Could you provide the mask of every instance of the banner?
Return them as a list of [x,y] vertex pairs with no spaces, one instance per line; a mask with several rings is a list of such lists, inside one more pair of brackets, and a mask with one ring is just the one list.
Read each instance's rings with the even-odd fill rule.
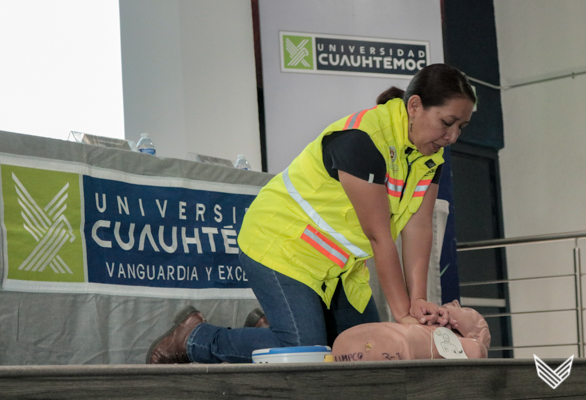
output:
[[376,76],[387,78],[410,78],[421,69],[429,64],[429,42],[423,41],[399,40],[331,35],[290,32],[279,32],[281,49],[281,71],[286,72]]
[[246,275],[239,264],[237,238],[244,214],[260,189],[254,186],[223,184],[177,178],[136,175],[58,161],[47,161],[42,168],[32,167],[22,157],[2,158],[1,169],[4,289],[30,291],[81,292],[193,298],[253,298]]

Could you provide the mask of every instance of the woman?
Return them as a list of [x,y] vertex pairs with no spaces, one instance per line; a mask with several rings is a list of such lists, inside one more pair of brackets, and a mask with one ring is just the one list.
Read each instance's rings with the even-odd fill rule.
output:
[[[177,317],[175,326],[153,344],[147,356],[148,363],[196,362],[250,362],[252,351],[261,348],[332,344],[337,334],[355,325],[380,321],[369,284],[369,273],[364,263],[367,258],[374,257],[378,278],[395,320],[405,324],[447,324],[447,315],[440,315],[437,305],[426,301],[427,273],[432,241],[432,214],[437,194],[444,147],[456,142],[462,128],[469,122],[476,97],[466,77],[458,70],[444,64],[434,64],[424,68],[415,75],[405,92],[393,87],[379,96],[376,107],[353,114],[333,123],[294,160],[286,170],[272,179],[261,191],[247,212],[238,238],[242,266],[270,324],[270,328],[251,328],[229,329],[209,325],[198,311],[192,308],[185,310]],[[404,276],[394,241],[402,232]]]

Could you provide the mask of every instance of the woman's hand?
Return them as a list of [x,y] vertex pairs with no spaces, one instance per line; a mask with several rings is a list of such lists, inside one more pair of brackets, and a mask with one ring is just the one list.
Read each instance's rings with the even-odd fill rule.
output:
[[460,328],[459,327],[458,322],[451,314],[450,316],[449,311],[447,317],[447,322],[446,327],[451,330]]
[[444,307],[439,306],[438,310],[438,314],[439,314],[437,322],[440,326],[449,328],[449,322],[452,318],[453,321],[453,319],[450,315],[449,311]]
[[[431,325],[437,322],[440,316],[439,311],[439,306],[433,303],[427,301],[423,299],[415,299],[411,301],[410,313],[419,323],[424,324]],[[447,321],[443,324],[447,323]]]

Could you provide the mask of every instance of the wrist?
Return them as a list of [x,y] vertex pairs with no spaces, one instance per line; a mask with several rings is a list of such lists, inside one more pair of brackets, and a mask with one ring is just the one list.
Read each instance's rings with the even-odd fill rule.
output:
[[421,323],[413,317],[414,316],[408,315],[399,321],[399,322],[403,324],[413,325],[417,325]]
[[402,313],[393,313],[393,316],[396,322],[401,322],[403,319],[408,317],[412,315],[407,311],[408,312]]

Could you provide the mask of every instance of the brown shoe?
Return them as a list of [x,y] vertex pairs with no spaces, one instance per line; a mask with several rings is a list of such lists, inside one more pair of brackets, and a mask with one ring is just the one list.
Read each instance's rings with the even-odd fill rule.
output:
[[188,306],[175,317],[175,325],[168,331],[156,340],[152,344],[147,354],[146,363],[155,364],[186,363],[191,362],[187,355],[186,343],[189,335],[197,325],[206,321],[202,314],[192,306]]
[[263,310],[259,308],[254,308],[248,315],[244,323],[244,327],[259,327],[266,328],[270,327],[269,323]]

